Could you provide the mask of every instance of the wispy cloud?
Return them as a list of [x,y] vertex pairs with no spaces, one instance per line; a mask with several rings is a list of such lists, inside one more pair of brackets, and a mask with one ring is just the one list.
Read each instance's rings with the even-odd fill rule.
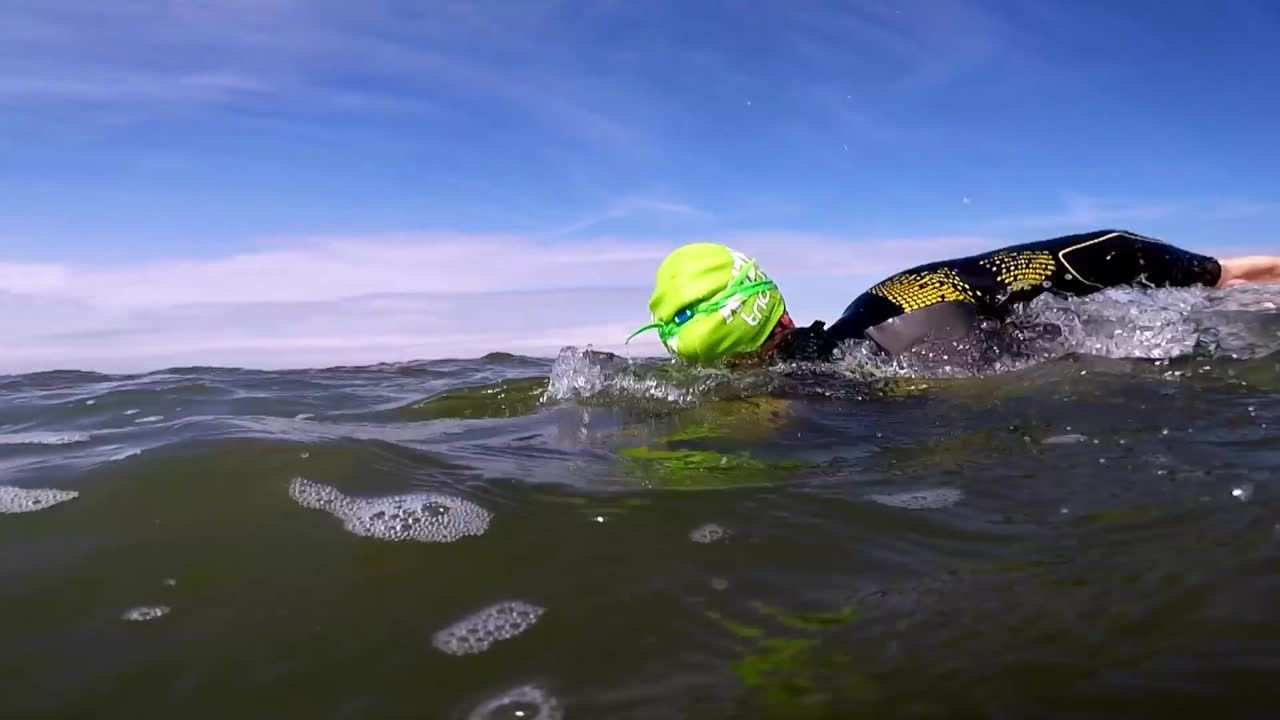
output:
[[644,135],[625,117],[638,115],[642,107],[624,92],[593,80],[562,62],[567,50],[555,48],[561,29],[550,21],[557,4],[538,1],[476,5],[457,2],[421,4],[378,0],[358,5],[282,1],[259,3],[132,2],[125,0],[105,6],[52,0],[13,6],[0,13],[0,104],[61,101],[113,106],[202,103],[233,108],[247,101],[285,113],[308,103],[346,103],[355,98],[371,104],[382,98],[390,107],[414,99],[464,113],[477,111],[456,100],[497,103],[542,123],[543,129],[620,151],[643,149]]
[[562,236],[574,234],[600,225],[607,222],[631,218],[644,215],[673,216],[681,218],[709,218],[711,213],[685,203],[657,198],[635,197],[625,197],[609,204],[605,209],[553,230],[549,235],[554,236]]
[[992,219],[987,224],[992,228],[1021,228],[1036,229],[1073,228],[1093,229],[1097,227],[1162,219],[1181,212],[1180,206],[1166,203],[1118,203],[1075,193],[1063,193],[1063,208],[1059,211],[1041,214],[1005,216]]
[[1207,198],[1182,199],[1170,202],[1131,202],[1110,200],[1077,193],[1063,193],[1061,209],[1045,213],[994,217],[983,225],[991,230],[1012,228],[1049,231],[1067,229],[1075,231],[1105,227],[1132,225],[1181,218],[1185,219],[1230,221],[1254,218],[1280,213],[1280,203],[1254,200]]
[[[290,247],[217,259],[127,263],[111,266],[60,264],[0,263],[0,313],[8,319],[0,328],[0,371],[9,372],[65,367],[129,371],[184,364],[289,367],[479,355],[494,350],[549,356],[565,345],[588,345],[622,352],[625,335],[648,320],[646,305],[657,265],[675,243],[615,239],[549,244],[525,236],[430,235],[317,240]],[[778,232],[713,237],[756,257],[781,286],[796,317],[834,318],[861,288],[904,266],[984,246],[980,238],[860,239]],[[644,336],[624,350],[637,354],[661,353],[652,336]]]

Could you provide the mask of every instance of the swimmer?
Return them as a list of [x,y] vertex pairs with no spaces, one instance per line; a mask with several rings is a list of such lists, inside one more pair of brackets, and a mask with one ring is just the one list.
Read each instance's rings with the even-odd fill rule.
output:
[[1185,250],[1156,239],[1121,230],[1102,230],[1010,246],[976,255],[920,265],[890,276],[859,295],[829,328],[823,320],[797,328],[775,283],[749,258],[722,245],[695,242],[669,253],[658,269],[649,307],[653,322],[637,330],[631,337],[654,329],[670,355],[700,366],[731,358],[755,357],[814,361],[829,361],[844,340],[867,339],[888,355],[903,354],[927,339],[959,341],[972,337],[984,319],[1003,320],[1014,306],[1048,292],[1064,296],[1084,296],[1108,288],[1123,286],[1227,288],[1245,284],[1280,284],[1280,257],[1258,256],[1218,259]]

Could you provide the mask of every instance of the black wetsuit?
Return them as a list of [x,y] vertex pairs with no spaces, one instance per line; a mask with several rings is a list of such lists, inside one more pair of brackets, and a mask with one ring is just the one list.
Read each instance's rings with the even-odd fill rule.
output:
[[845,340],[869,338],[891,353],[901,352],[939,327],[939,323],[961,323],[985,317],[1003,319],[1013,304],[1029,301],[1045,292],[1081,297],[1106,288],[1127,285],[1171,286],[1216,285],[1222,272],[1217,260],[1172,246],[1162,241],[1122,230],[1102,230],[1006,247],[978,255],[920,265],[891,276],[857,297],[828,329],[822,321],[792,332],[777,350],[783,359],[824,360]]

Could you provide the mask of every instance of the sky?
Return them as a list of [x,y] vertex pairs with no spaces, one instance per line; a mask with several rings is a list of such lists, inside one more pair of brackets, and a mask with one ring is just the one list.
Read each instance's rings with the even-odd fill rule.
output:
[[[666,253],[685,242],[720,241],[752,256],[779,284],[797,321],[832,320],[867,286],[915,263],[1100,227],[1124,227],[1211,255],[1280,252],[1280,84],[1280,6],[1267,1],[1186,2],[884,0],[879,2],[454,0],[334,2],[326,0],[6,0],[0,14],[0,373],[70,368],[117,372],[185,365],[292,367],[479,356],[491,350],[550,356],[566,345],[621,351],[627,333],[648,321],[647,300],[655,268]],[[624,348],[635,356],[661,352],[652,333]]]

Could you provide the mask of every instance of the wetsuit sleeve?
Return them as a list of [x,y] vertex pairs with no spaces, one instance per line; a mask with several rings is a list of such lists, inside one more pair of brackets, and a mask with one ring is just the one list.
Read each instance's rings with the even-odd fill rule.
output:
[[1054,278],[1063,293],[1081,295],[1107,288],[1128,285],[1163,287],[1215,286],[1221,277],[1221,267],[1217,259],[1182,249],[1159,240],[1124,231],[1104,231],[1087,235],[1056,239],[1054,251],[1058,266]]
[[[1062,295],[1082,296],[1108,288],[1126,285],[1169,286],[1217,285],[1222,269],[1215,258],[1190,252],[1156,239],[1121,230],[1102,230],[1001,248],[991,252],[914,267],[887,278],[860,295],[828,329],[816,328],[805,339],[804,346],[815,349],[834,347],[848,338],[865,338],[865,330],[889,319],[940,303],[953,302],[972,305],[980,314],[1000,317],[1014,304],[1028,301],[1047,291]],[[821,340],[812,336],[820,332]]]

